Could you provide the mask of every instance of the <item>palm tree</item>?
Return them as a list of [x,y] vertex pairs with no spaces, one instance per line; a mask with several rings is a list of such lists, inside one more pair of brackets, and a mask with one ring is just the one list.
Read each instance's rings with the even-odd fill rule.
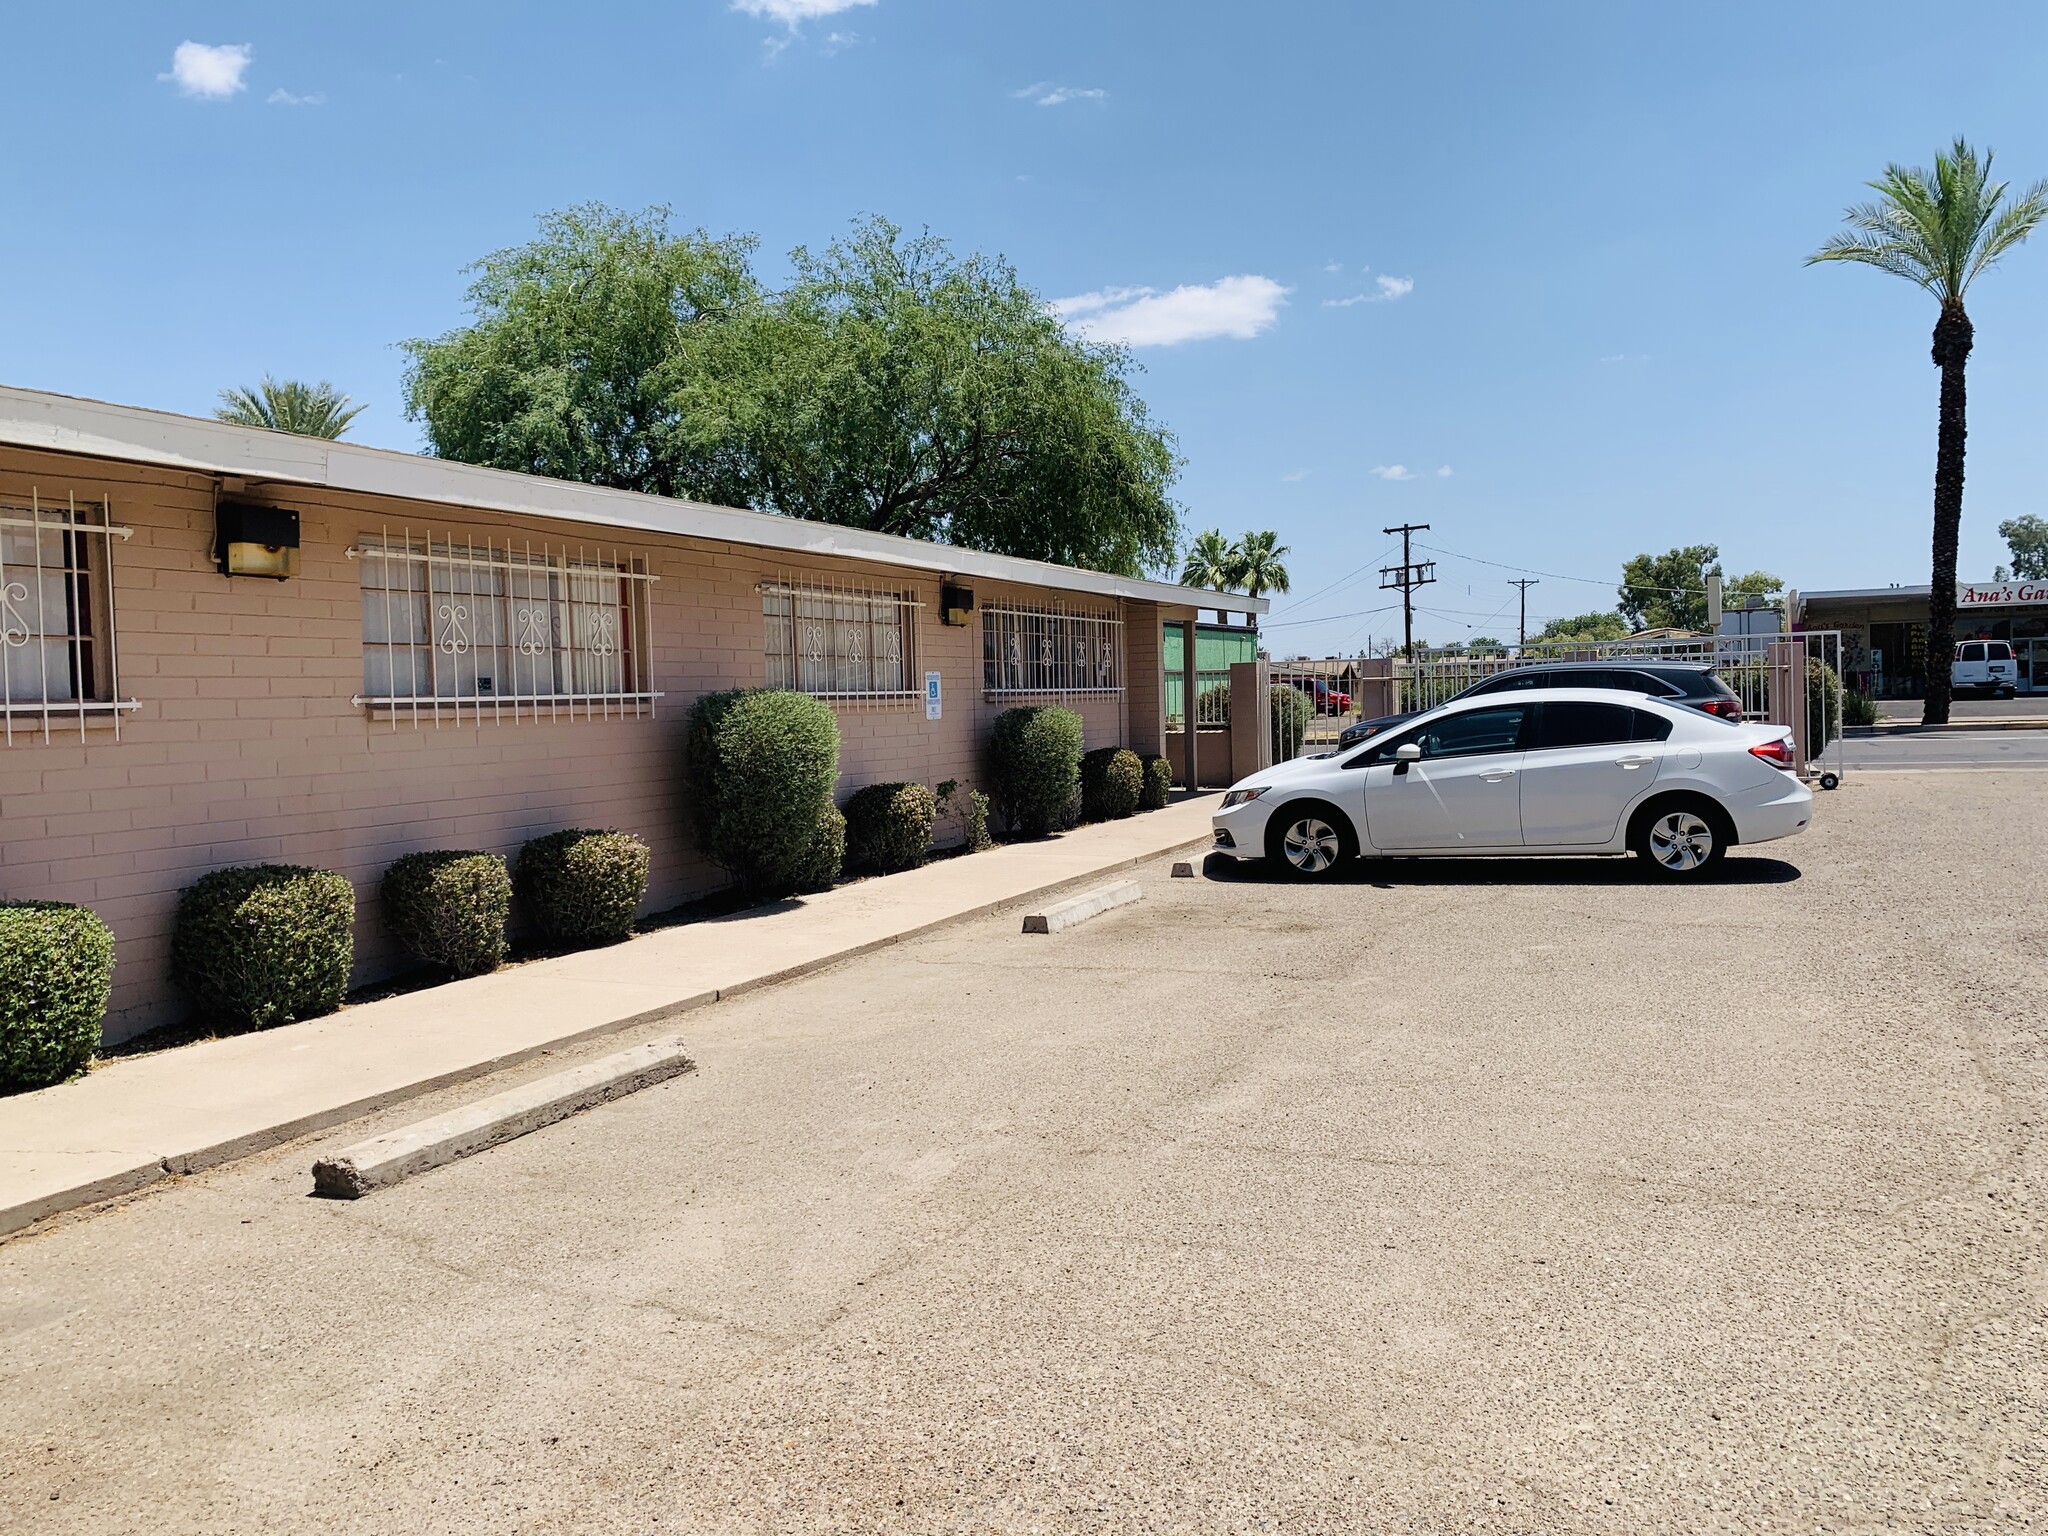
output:
[[1212,528],[1197,535],[1191,543],[1185,558],[1180,579],[1182,585],[1220,591],[1227,590],[1237,585],[1240,553],[1238,547],[1225,540],[1219,529]]
[[1279,558],[1289,553],[1288,547],[1277,543],[1277,532],[1267,531],[1245,533],[1236,550],[1237,562],[1234,572],[1234,584],[1242,585],[1254,599],[1267,591],[1286,593],[1289,589],[1289,574]]
[[328,439],[339,439],[365,407],[352,405],[349,397],[324,380],[316,385],[294,380],[275,380],[266,374],[257,389],[224,389],[215,417],[224,422]]
[[1844,215],[1850,230],[1827,241],[1807,262],[1851,261],[1865,263],[1913,282],[1935,296],[1941,306],[1932,332],[1932,361],[1941,370],[1924,724],[1945,724],[1949,717],[1956,595],[1956,569],[1964,483],[1966,436],[1965,366],[1973,343],[1973,328],[1963,302],[1969,284],[2003,254],[2023,242],[2048,213],[2048,181],[2039,182],[2007,205],[2007,184],[1990,182],[1992,153],[1979,154],[1959,137],[1947,154],[1938,155],[1932,171],[1889,164],[1880,180],[1869,183],[1879,200],[1850,207]]

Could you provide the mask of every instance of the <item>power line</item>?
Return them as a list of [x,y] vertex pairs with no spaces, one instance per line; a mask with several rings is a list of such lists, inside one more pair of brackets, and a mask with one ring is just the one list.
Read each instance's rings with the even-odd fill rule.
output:
[[1573,576],[1490,560],[1424,544],[1419,546],[1440,555],[1539,577],[1610,587],[1626,590],[1703,595],[1706,588],[1676,588],[1651,584],[1633,584],[1602,579]]
[[1274,629],[1282,627],[1294,627],[1307,624],[1332,623],[1352,619],[1371,616],[1391,610],[1400,605],[1388,604],[1375,609],[1298,619],[1286,620],[1263,625],[1262,629]]
[[1393,548],[1391,544],[1373,560],[1313,593],[1292,601],[1282,612],[1290,613],[1343,586],[1360,576],[1384,559]]

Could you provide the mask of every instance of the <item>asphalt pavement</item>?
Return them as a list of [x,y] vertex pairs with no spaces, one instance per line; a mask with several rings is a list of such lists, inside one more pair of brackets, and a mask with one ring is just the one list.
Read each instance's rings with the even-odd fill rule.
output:
[[1919,733],[1901,733],[1849,738],[1844,745],[1848,770],[2004,768],[2038,771],[2048,767],[2048,730],[2000,730],[1990,731],[1942,730]]
[[684,1016],[697,1071],[352,1203],[311,1198],[308,1168],[321,1152],[503,1085],[478,1082],[0,1244],[0,1531],[68,1536],[209,1533],[1242,1533],[2021,1532],[2048,1511],[2048,1308],[2041,1197],[2048,1140],[2048,963],[2025,905],[2048,858],[2048,774],[1853,772],[1803,837],[1736,851],[1712,885],[1647,885],[1624,860],[1399,861],[1308,888],[1223,864],[1192,881],[1144,868],[1145,898],[1057,936],[1021,935],[1016,912],[965,924]]

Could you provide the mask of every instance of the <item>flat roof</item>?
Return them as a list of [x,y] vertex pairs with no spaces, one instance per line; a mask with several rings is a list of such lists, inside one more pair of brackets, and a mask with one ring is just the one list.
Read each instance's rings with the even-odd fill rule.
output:
[[982,578],[1174,605],[1264,614],[1270,600],[1129,577],[775,515],[488,468],[417,454],[248,427],[208,419],[0,385],[0,444],[284,484],[398,497],[468,509],[547,517],[614,528],[702,538],[810,555],[849,557],[946,575]]
[[[1798,595],[1802,604],[1817,601],[1871,601],[1889,599],[1926,599],[1932,591],[1929,583],[1909,586],[1897,585],[1877,588],[1801,591]],[[1987,579],[1980,581],[1958,580],[1957,589],[1970,588],[1996,589],[2007,586],[2032,584]]]

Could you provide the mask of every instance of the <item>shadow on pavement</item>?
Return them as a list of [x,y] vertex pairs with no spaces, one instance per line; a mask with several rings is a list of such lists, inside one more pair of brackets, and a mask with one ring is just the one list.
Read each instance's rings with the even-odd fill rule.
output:
[[[1335,873],[1329,884],[1390,889],[1405,887],[1510,885],[1642,887],[1653,883],[1632,857],[1559,856],[1519,858],[1394,858],[1353,860]],[[1727,857],[1702,885],[1747,885],[1791,883],[1803,877],[1797,867],[1777,858],[1747,856],[1738,852]],[[1203,877],[1221,883],[1286,884],[1303,883],[1263,862],[1243,862],[1213,852],[1204,859]]]

